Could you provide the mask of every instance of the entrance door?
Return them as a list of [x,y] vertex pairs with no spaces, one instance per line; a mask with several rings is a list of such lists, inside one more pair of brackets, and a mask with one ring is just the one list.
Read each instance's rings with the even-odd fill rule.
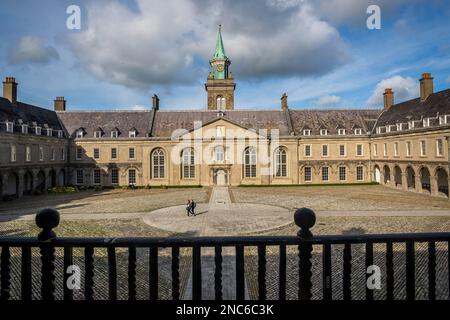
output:
[[226,172],[223,170],[218,170],[216,174],[216,184],[219,186],[226,186],[227,184],[227,179]]

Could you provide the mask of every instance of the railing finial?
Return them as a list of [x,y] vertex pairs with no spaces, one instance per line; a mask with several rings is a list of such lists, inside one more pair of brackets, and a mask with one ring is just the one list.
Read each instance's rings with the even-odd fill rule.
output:
[[38,241],[47,241],[56,238],[56,234],[52,229],[58,226],[60,221],[60,215],[58,211],[54,209],[46,208],[38,211],[35,221],[37,226],[42,229],[38,236]]
[[299,208],[301,209],[297,209],[294,215],[294,219],[295,223],[300,229],[297,234],[300,237],[304,239],[312,238],[313,236],[312,231],[308,230],[314,226],[316,221],[316,217],[314,211],[308,208]]

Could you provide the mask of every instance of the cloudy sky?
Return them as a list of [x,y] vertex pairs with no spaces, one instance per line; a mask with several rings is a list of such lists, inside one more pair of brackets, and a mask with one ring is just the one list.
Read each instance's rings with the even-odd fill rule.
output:
[[[231,69],[237,82],[236,108],[279,108],[281,93],[288,92],[290,108],[380,108],[384,87],[394,88],[397,102],[418,97],[418,79],[423,72],[430,72],[435,78],[436,92],[450,87],[450,6],[447,0],[201,0],[110,0],[80,1],[70,0],[26,1],[2,0],[0,8],[0,77],[15,76],[19,84],[19,100],[51,108],[55,96],[65,95],[69,109],[83,110],[100,109],[141,109],[150,107],[152,94],[158,93],[163,109],[201,109],[206,107],[206,95],[203,87],[209,68],[208,61],[213,54],[218,24],[222,24],[226,52],[232,61]],[[367,8],[371,3],[381,7],[381,30],[369,30],[366,26]],[[81,7],[81,30],[70,30],[66,27],[67,9],[71,4]]]

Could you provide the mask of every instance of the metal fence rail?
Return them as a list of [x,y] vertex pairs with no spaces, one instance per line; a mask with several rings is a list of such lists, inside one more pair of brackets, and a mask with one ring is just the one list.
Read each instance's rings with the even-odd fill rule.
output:
[[[436,268],[444,269],[447,276],[446,288],[450,290],[449,264],[450,233],[315,236],[309,231],[315,225],[315,215],[311,209],[298,209],[294,216],[295,222],[300,228],[297,236],[204,237],[192,238],[57,238],[53,230],[59,223],[59,213],[51,209],[43,209],[36,217],[36,223],[42,230],[37,239],[33,238],[16,238],[6,237],[0,239],[1,254],[0,261],[1,300],[9,300],[11,296],[11,248],[21,249],[21,270],[20,287],[22,300],[32,300],[32,248],[39,248],[41,264],[40,276],[41,282],[41,297],[44,301],[57,299],[55,292],[55,250],[63,247],[63,257],[64,271],[73,264],[73,248],[84,250],[84,299],[89,300],[94,299],[94,249],[103,248],[107,251],[108,295],[110,300],[118,300],[117,287],[117,249],[125,249],[127,253],[127,273],[128,299],[132,300],[137,299],[136,280],[137,248],[149,250],[149,299],[158,300],[158,284],[159,276],[158,261],[160,249],[171,249],[171,264],[172,300],[181,299],[180,286],[180,248],[192,248],[192,300],[212,297],[202,297],[202,248],[213,248],[214,256],[214,298],[220,301],[223,297],[223,261],[222,250],[226,247],[235,247],[235,280],[236,300],[245,299],[245,258],[244,250],[249,247],[257,248],[257,269],[258,299],[263,300],[267,299],[267,246],[274,246],[278,248],[278,299],[282,300],[286,299],[287,278],[293,276],[287,273],[287,247],[295,246],[298,258],[298,270],[297,297],[301,300],[310,300],[312,296],[312,267],[321,268],[322,274],[322,300],[332,300],[333,282],[342,281],[342,295],[344,300],[352,300],[352,270],[358,262],[352,261],[353,246],[364,244],[364,269],[374,264],[374,245],[381,244],[386,246],[385,256],[386,300],[394,300],[394,285],[396,281],[394,270],[394,245],[401,243],[405,245],[405,282],[406,299],[414,301],[416,294],[416,244],[425,244],[427,248],[427,267],[428,299],[432,300],[436,299]],[[342,260],[342,276],[339,280],[332,277],[332,248],[337,245],[343,246]],[[445,243],[447,250],[447,260],[444,265],[439,266],[436,257],[436,243]],[[64,273],[64,277],[57,280],[63,283],[63,300],[73,300],[73,292],[65,285],[70,274]],[[312,252],[318,245],[322,250],[322,263],[318,266],[313,265]],[[373,289],[365,288],[365,299],[370,300],[374,299]]]

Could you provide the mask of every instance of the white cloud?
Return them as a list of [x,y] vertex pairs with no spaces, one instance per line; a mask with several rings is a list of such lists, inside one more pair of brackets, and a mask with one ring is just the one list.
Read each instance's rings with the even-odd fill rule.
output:
[[129,109],[134,111],[138,111],[149,110],[149,107],[141,105],[133,105],[135,106],[131,106]]
[[383,103],[383,93],[386,88],[392,88],[394,92],[395,96],[395,103],[408,100],[418,97],[419,93],[419,84],[417,80],[410,77],[403,77],[398,75],[387,79],[380,81],[376,86],[371,96],[367,102],[370,105],[379,105]]
[[71,44],[76,55],[84,67],[98,78],[122,85],[145,88],[152,85],[182,83],[193,83],[206,77],[208,69],[208,61],[213,54],[218,23],[223,23],[223,34],[227,53],[233,61],[231,68],[239,79],[256,79],[283,76],[300,76],[325,74],[348,62],[347,48],[336,29],[316,16],[308,3],[294,0],[286,7],[267,1],[253,0],[249,1],[227,0],[208,1],[204,0],[167,0],[163,2],[154,0],[149,1],[137,0],[138,10],[131,10],[121,2],[91,2],[87,7],[88,18],[87,29],[72,35]]
[[59,59],[59,55],[55,48],[49,46],[45,46],[41,39],[35,36],[27,35],[22,37],[18,41],[18,43],[11,47],[8,53],[8,61],[13,64],[28,63],[40,63],[44,64],[48,63],[53,59]]
[[324,96],[320,98],[315,102],[313,104],[316,106],[321,107],[336,106],[342,100],[341,97],[335,95],[331,95],[329,96]]

